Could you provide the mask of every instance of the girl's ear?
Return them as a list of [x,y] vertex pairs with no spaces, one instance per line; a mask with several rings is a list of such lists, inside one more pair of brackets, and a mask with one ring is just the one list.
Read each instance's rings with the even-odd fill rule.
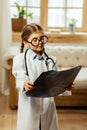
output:
[[29,43],[27,41],[23,40],[23,42],[24,46],[29,48]]
[[27,45],[27,43],[24,39],[23,41],[23,44],[26,45]]

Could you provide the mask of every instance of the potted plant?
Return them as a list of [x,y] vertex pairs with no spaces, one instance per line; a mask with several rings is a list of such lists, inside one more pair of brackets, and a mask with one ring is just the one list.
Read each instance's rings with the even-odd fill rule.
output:
[[25,9],[23,8],[25,7],[20,7],[20,6],[17,2],[15,3],[14,3],[17,9],[18,13],[17,15],[15,14],[13,14],[15,18],[12,18],[12,30],[16,32],[20,32],[22,30],[23,26],[27,24],[27,22],[26,17],[30,17],[31,20],[33,16],[33,13],[27,13]]
[[76,28],[77,19],[73,18],[71,20],[70,18],[69,27],[69,32],[71,33],[75,33],[75,26]]

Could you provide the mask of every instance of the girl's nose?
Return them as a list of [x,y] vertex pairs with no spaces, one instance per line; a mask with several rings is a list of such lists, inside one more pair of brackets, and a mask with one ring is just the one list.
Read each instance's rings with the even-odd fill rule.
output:
[[39,44],[42,44],[42,42],[43,41],[39,40]]

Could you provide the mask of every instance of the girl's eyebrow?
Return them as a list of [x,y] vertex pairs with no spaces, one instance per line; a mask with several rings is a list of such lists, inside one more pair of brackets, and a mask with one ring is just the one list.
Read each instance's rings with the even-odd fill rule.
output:
[[31,40],[35,38],[39,38],[45,35],[42,35],[38,37],[33,37]]

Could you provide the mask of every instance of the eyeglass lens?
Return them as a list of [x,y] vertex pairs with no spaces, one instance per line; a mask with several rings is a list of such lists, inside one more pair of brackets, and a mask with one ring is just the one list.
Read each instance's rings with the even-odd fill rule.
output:
[[31,42],[32,42],[32,45],[36,46],[41,42],[43,44],[45,44],[47,42],[48,38],[47,36],[42,36],[38,39],[39,38],[33,38]]

